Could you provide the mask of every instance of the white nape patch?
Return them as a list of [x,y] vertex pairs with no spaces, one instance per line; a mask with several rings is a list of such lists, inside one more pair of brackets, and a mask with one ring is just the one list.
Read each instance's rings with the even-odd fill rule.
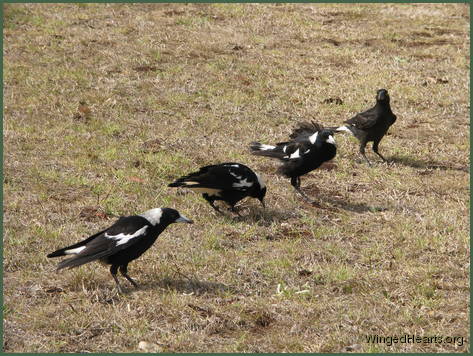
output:
[[266,186],[264,181],[261,176],[256,173],[255,174],[257,178],[257,180],[259,184],[262,189],[266,187],[264,186]]
[[251,187],[253,184],[253,182],[248,182],[247,178],[244,178],[246,179],[239,182],[233,183],[232,186],[236,188],[245,187]]
[[290,159],[300,158],[299,149],[299,147],[296,151],[289,156]]
[[148,228],[148,224],[132,234],[127,234],[121,233],[117,235],[108,235],[108,233],[105,233],[105,237],[110,239],[117,240],[118,240],[117,244],[116,245],[118,246],[126,243],[133,238],[141,235],[145,233],[145,232]]
[[153,208],[155,209],[151,209],[139,215],[140,216],[144,217],[146,219],[154,226],[158,224],[159,224],[162,214],[162,209],[160,208]]
[[264,150],[262,151],[268,150],[272,150],[276,148],[276,146],[268,145],[264,144],[260,144],[259,149],[260,150]]
[[336,145],[336,143],[332,135],[329,135],[328,139],[325,141],[330,144]]
[[314,144],[318,135],[318,132],[316,132],[308,138],[311,144]]
[[336,129],[337,132],[347,132],[353,135],[353,132],[350,130],[345,126],[342,126]]
[[78,247],[73,249],[65,250],[64,253],[69,255],[70,254],[77,254],[84,250],[87,247],[85,246],[80,246],[82,247]]

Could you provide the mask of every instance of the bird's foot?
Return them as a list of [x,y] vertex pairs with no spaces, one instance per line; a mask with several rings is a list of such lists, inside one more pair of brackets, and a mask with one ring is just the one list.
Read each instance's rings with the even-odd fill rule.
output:
[[211,204],[212,208],[219,214],[221,215],[225,215],[218,207],[213,204]]
[[121,286],[119,285],[121,284],[117,284],[117,291],[119,295],[123,295],[125,294]]
[[323,208],[321,204],[319,204],[321,203],[315,200],[312,200],[310,204],[315,207],[322,208]]
[[125,278],[133,285],[135,289],[138,289],[139,286],[138,285],[132,278],[127,275],[124,275]]
[[389,159],[387,159],[382,156],[378,154],[378,155],[382,160],[383,163],[389,165],[391,165],[395,162]]
[[300,188],[296,188],[296,191],[300,194],[304,201],[310,204],[316,203],[314,202],[316,201],[312,199],[305,194]]
[[240,215],[239,209],[238,209],[234,206],[232,206],[229,210],[237,215],[237,217],[241,218],[241,213]]
[[381,158],[383,162],[388,162],[388,160],[382,155],[378,152],[376,151],[374,151],[375,153],[376,154]]
[[307,197],[303,197],[303,200],[307,203],[311,205],[317,204],[316,203],[316,201],[312,199]]

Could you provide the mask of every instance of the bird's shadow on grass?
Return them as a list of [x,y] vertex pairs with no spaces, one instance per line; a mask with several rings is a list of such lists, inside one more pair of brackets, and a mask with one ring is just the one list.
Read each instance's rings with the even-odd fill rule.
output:
[[211,294],[218,295],[222,293],[234,293],[234,288],[233,288],[221,283],[204,281],[200,281],[194,278],[181,278],[177,279],[167,277],[162,279],[148,282],[144,285],[141,285],[139,289],[144,290],[152,290],[161,289],[180,292],[181,293],[192,294],[196,295]]
[[308,186],[305,190],[315,201],[312,203],[306,203],[315,208],[336,212],[341,209],[356,213],[362,213],[371,212],[373,213],[387,210],[387,208],[381,206],[369,205],[363,202],[350,202],[347,198],[339,197],[339,193],[335,191],[331,192],[322,190],[315,186]]
[[429,161],[424,161],[416,159],[411,157],[405,156],[393,156],[388,159],[389,163],[399,164],[407,166],[414,168],[427,169],[453,170],[461,171],[469,173],[469,166],[456,166],[452,164],[446,164],[441,162]]
[[275,222],[280,222],[299,217],[299,214],[293,211],[285,211],[278,209],[276,209],[269,207],[264,208],[251,206],[250,207],[243,209],[241,215],[234,217],[234,221],[251,223],[260,225],[264,226],[268,226]]
[[[323,201],[324,205],[322,208],[329,206],[327,209],[331,210],[332,209],[336,211],[337,209],[341,209],[356,213],[364,213],[369,212],[374,213],[388,210],[388,208],[382,206],[368,205],[362,202],[358,203],[354,203],[342,198],[337,198],[333,196],[319,196],[317,199]],[[314,204],[315,207],[318,207],[318,204]]]

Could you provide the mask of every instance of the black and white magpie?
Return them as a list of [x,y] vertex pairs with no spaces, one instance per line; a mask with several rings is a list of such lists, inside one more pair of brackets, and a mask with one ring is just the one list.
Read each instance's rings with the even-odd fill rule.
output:
[[217,212],[221,213],[218,207],[214,205],[214,201],[221,200],[227,203],[230,207],[232,211],[239,215],[235,208],[236,203],[246,197],[252,197],[258,199],[264,207],[264,199],[267,189],[265,183],[261,177],[247,166],[239,163],[230,162],[206,166],[199,169],[199,171],[191,173],[178,179],[167,186],[172,187],[184,187],[200,193]]
[[387,89],[381,89],[377,91],[375,106],[366,111],[359,113],[350,119],[344,122],[346,124],[337,128],[336,131],[345,131],[350,133],[356,137],[359,141],[360,145],[359,151],[366,161],[371,165],[365,154],[365,148],[368,142],[373,142],[373,151],[385,161],[387,160],[378,152],[378,147],[381,140],[387,132],[389,128],[396,120],[396,116],[392,111],[390,105],[390,98]]
[[291,184],[307,201],[312,202],[310,198],[300,189],[300,176],[301,176],[319,167],[321,164],[334,158],[336,154],[336,147],[333,130],[325,129],[320,125],[316,123],[303,122],[294,130],[290,136],[294,140],[273,145],[268,145],[257,142],[251,143],[250,148],[253,154],[280,159],[283,163],[278,172],[291,179]]
[[150,248],[160,234],[169,224],[180,222],[193,223],[193,221],[180,214],[178,211],[168,208],[156,208],[147,211],[139,215],[121,217],[111,226],[104,230],[97,233],[78,243],[58,250],[47,255],[48,258],[70,255],[74,255],[74,257],[63,260],[57,265],[57,270],[76,267],[95,260],[99,260],[103,263],[111,265],[110,272],[116,283],[118,291],[122,294],[122,289],[118,280],[117,275],[118,270],[133,286],[138,287],[137,283],[127,274],[127,267],[129,262],[137,258]]

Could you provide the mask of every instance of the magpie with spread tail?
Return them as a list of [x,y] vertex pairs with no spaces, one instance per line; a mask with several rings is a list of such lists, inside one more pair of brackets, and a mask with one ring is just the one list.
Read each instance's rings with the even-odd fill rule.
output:
[[392,111],[390,105],[390,98],[387,89],[381,89],[377,91],[375,106],[366,111],[359,113],[350,119],[344,122],[346,124],[337,128],[336,131],[345,131],[350,133],[356,137],[359,141],[360,145],[359,151],[370,166],[371,164],[365,154],[365,148],[368,142],[373,142],[373,150],[383,161],[387,160],[379,153],[378,148],[379,144],[391,125],[395,123],[396,119],[396,115]]
[[128,263],[142,255],[145,251],[149,249],[161,233],[169,224],[182,222],[187,223],[193,223],[193,221],[180,214],[178,211],[168,208],[156,208],[147,211],[139,215],[121,217],[111,226],[104,230],[97,233],[78,243],[58,250],[47,255],[48,258],[70,255],[74,255],[74,257],[63,260],[57,265],[57,270],[76,267],[92,261],[97,260],[105,264],[111,264],[110,271],[115,281],[119,294],[123,292],[117,277],[117,270],[136,288],[138,287],[137,283],[128,275],[127,270]]
[[235,208],[235,204],[246,197],[252,197],[259,200],[265,208],[264,199],[267,189],[265,183],[261,177],[247,166],[239,163],[230,162],[202,167],[196,172],[191,173],[178,179],[167,186],[172,187],[183,187],[202,194],[203,197],[217,212],[222,213],[218,207],[214,205],[214,201],[221,200],[227,203],[230,207],[231,211],[239,215],[238,211]]
[[333,130],[323,128],[323,126],[314,122],[303,122],[290,134],[291,141],[279,143],[275,145],[268,145],[257,142],[251,143],[250,148],[254,155],[265,156],[280,159],[283,163],[278,172],[291,180],[291,184],[304,199],[309,202],[314,202],[300,189],[300,176],[318,168],[321,164],[334,158],[336,154],[336,147]]

